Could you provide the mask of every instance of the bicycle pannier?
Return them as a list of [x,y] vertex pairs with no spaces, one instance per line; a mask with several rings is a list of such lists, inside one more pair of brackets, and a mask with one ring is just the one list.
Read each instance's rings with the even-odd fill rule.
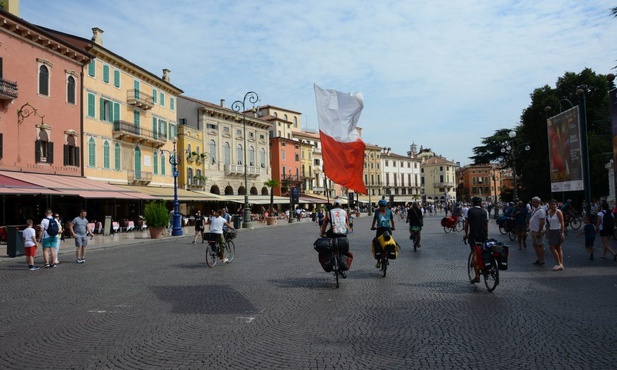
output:
[[344,271],[348,271],[350,269],[353,259],[353,253],[349,252],[347,253],[341,253],[340,256],[340,270]]
[[325,272],[331,272],[333,268],[333,266],[331,258],[331,254],[332,253],[329,252],[325,253],[319,253],[318,256],[319,261],[321,265]]
[[345,253],[349,252],[349,239],[346,237],[338,237],[333,240],[333,243],[336,243],[336,245],[341,253]]
[[330,251],[332,247],[332,239],[330,238],[318,238],[314,243],[314,249],[319,253],[323,253],[330,252]]

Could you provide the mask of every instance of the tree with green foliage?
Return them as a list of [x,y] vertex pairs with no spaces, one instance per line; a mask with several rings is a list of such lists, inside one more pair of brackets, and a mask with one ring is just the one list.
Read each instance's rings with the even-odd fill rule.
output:
[[268,179],[268,180],[264,182],[264,185],[270,188],[270,201],[269,214],[272,215],[273,213],[273,198],[274,194],[273,193],[273,189],[274,187],[278,187],[280,183],[278,180],[274,179]]

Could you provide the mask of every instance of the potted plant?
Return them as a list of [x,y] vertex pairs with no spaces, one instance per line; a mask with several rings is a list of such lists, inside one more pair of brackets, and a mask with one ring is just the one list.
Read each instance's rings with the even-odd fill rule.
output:
[[276,218],[272,215],[274,214],[273,205],[273,188],[279,186],[279,181],[275,179],[270,179],[266,181],[265,180],[264,185],[270,188],[270,206],[268,212],[268,217],[266,217],[266,224],[268,225],[272,225],[276,224]]
[[155,202],[150,203],[145,206],[144,213],[144,218],[149,229],[150,230],[151,238],[159,239],[162,238],[163,232],[169,223],[169,212],[165,206],[163,202]]

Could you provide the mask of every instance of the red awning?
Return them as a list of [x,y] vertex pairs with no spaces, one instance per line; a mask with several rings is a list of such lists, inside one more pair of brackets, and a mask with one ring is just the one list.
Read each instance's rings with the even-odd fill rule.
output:
[[23,183],[27,184],[32,188],[32,192],[21,193],[24,194],[35,193],[39,190],[41,194],[52,194],[70,196],[77,196],[89,199],[156,199],[136,192],[128,192],[124,189],[104,182],[90,179],[84,177],[29,173],[0,171],[0,185],[3,178],[8,178]]

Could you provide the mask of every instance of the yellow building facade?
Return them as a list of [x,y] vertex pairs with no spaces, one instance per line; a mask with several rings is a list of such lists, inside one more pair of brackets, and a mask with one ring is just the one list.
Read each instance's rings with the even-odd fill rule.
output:
[[83,71],[84,101],[83,121],[84,175],[89,178],[119,184],[173,187],[173,171],[169,161],[178,133],[176,108],[178,95],[182,93],[180,89],[172,85],[169,80],[169,70],[164,69],[162,78],[157,76],[103,47],[102,30],[93,27],[93,35],[91,40],[56,32],[58,36],[78,46],[82,47],[94,57],[90,64],[85,66]]

